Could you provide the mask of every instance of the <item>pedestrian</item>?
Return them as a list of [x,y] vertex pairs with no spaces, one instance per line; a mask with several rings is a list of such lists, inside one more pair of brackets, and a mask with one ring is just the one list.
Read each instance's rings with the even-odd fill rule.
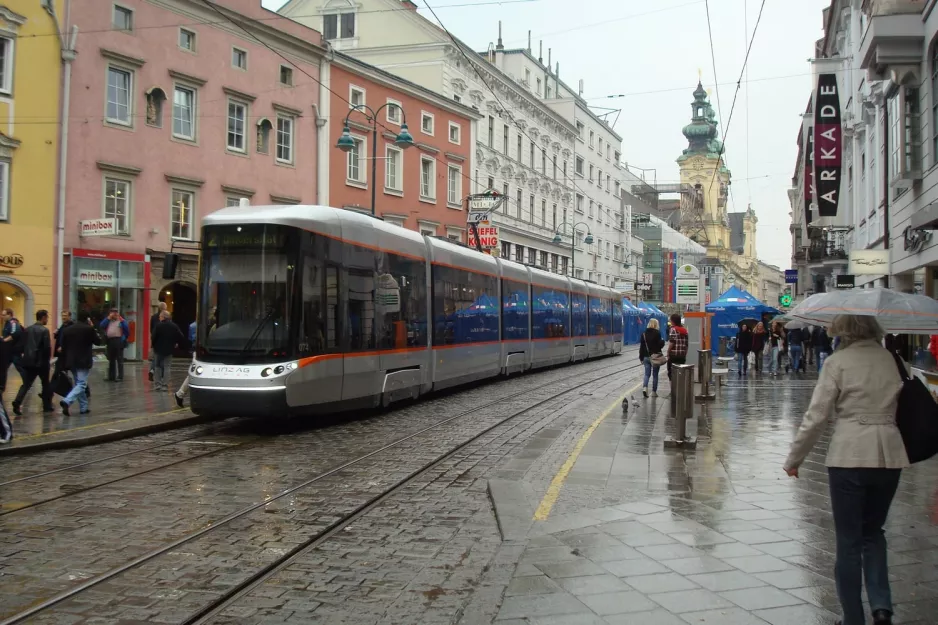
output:
[[154,366],[154,390],[168,390],[167,384],[172,356],[175,347],[184,343],[186,339],[177,325],[170,320],[170,313],[163,310],[160,314],[160,320],[155,327],[151,337],[151,341],[155,355]]
[[[160,320],[160,314],[168,309],[167,305],[164,301],[160,301],[156,312],[150,317],[150,336],[152,337],[153,331]],[[154,372],[155,354],[151,343],[149,366],[148,378],[151,383],[154,379]]]
[[800,370],[801,366],[801,361],[803,353],[803,342],[804,344],[803,332],[801,328],[794,328],[788,331],[787,336],[788,350],[792,372],[796,372]]
[[75,383],[71,391],[60,403],[64,416],[70,416],[69,406],[77,400],[79,404],[80,414],[87,414],[89,410],[86,389],[87,379],[93,364],[93,346],[102,344],[101,338],[92,323],[87,311],[79,311],[78,316],[78,322],[63,329],[60,336],[61,348],[66,359],[65,368],[73,372]]
[[22,347],[24,332],[22,326],[15,317],[14,312],[11,308],[4,308],[0,313],[0,321],[2,321],[2,332],[0,340],[0,393],[5,391],[9,367],[12,363],[18,371],[22,375],[18,363]]
[[807,325],[802,332],[803,340],[804,353],[801,364],[801,372],[806,373],[808,365],[813,365],[815,361],[815,350],[813,346],[813,329]]
[[[649,379],[652,378],[652,397],[657,397],[657,390],[661,361],[664,357],[662,353],[665,343],[661,336],[658,319],[649,320],[646,330],[642,333],[639,354],[639,358],[644,366],[643,393],[644,397],[649,397],[648,389]],[[653,358],[658,361],[658,365],[653,362]]]
[[818,325],[813,327],[810,332],[810,338],[812,349],[814,353],[814,359],[820,373],[821,366],[820,357],[821,351],[824,346],[824,340],[822,337],[822,331],[825,337],[827,335],[826,331],[822,326]]
[[688,331],[683,326],[680,314],[675,313],[670,316],[671,326],[669,333],[669,344],[667,368],[669,380],[671,379],[672,369],[672,364],[685,364],[688,351],[689,341]]
[[772,376],[777,376],[780,364],[780,351],[783,344],[784,330],[779,322],[773,321],[771,324],[771,329],[769,338],[771,351],[770,354],[770,371]]
[[818,372],[820,373],[824,363],[829,355],[833,352],[833,348],[830,337],[826,329],[819,326],[814,329],[819,331],[814,336],[812,343],[817,353],[817,362]]
[[836,543],[835,582],[843,614],[841,625],[866,625],[861,595],[864,577],[874,625],[891,625],[893,609],[887,562],[887,544],[883,529],[903,469],[910,464],[895,418],[902,383],[893,355],[879,343],[884,333],[873,316],[840,315],[834,318],[830,332],[841,340],[839,349],[827,359],[784,466],[789,476],[798,478],[800,465],[827,428],[828,419],[836,419],[826,458]]
[[[68,371],[66,364],[66,360],[61,345],[61,335],[63,330],[74,323],[71,311],[63,310],[61,313],[61,324],[57,330],[53,333],[55,362],[51,377],[53,393],[55,388],[54,381],[61,375]],[[90,383],[86,382],[85,395],[90,400],[91,394]]]
[[2,403],[2,399],[0,399],[0,444],[6,444],[10,443],[13,437],[13,428],[7,412]]
[[740,330],[737,334],[735,344],[735,348],[738,364],[738,378],[747,375],[748,367],[748,358],[753,348],[753,334],[745,323],[741,325]]
[[120,315],[118,309],[111,308],[108,317],[101,322],[100,327],[105,333],[106,339],[106,353],[108,361],[108,381],[122,381],[124,376],[124,352],[129,336],[129,327],[127,323]]
[[764,353],[768,337],[768,334],[765,329],[763,322],[759,322],[753,331],[752,336],[752,351],[754,355],[754,368],[757,373],[761,373],[763,368]]
[[52,355],[52,343],[48,327],[49,316],[47,311],[42,309],[36,312],[36,322],[25,331],[24,351],[21,360],[21,366],[23,370],[23,381],[12,404],[13,414],[22,415],[22,405],[30,388],[38,377],[40,383],[43,412],[52,412],[54,409],[51,402],[52,392],[49,384],[50,366]]

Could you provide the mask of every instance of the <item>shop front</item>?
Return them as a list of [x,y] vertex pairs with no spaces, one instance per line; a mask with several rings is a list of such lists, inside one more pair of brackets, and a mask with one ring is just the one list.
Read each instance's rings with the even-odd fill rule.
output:
[[110,309],[116,308],[127,322],[130,328],[130,336],[124,354],[126,360],[143,360],[149,358],[149,342],[146,338],[149,318],[151,269],[148,255],[81,249],[73,249],[70,263],[69,308],[74,314],[83,310],[88,312],[96,327],[109,313]]

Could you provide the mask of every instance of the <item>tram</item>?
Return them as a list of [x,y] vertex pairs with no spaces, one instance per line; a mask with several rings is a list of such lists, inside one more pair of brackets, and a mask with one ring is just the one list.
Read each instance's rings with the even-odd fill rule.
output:
[[196,352],[189,370],[191,408],[196,414],[214,416],[278,416],[311,415],[386,405],[468,382],[621,353],[623,342],[621,296],[611,289],[486,255],[445,239],[425,236],[364,214],[323,206],[244,206],[224,208],[203,218]]

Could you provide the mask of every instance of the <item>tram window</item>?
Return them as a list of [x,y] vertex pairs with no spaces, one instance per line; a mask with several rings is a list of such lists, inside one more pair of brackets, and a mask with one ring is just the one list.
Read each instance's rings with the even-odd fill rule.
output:
[[529,307],[528,284],[509,280],[502,280],[502,340],[525,340],[529,338]]
[[588,323],[587,310],[587,300],[586,296],[582,294],[574,293],[571,298],[572,314],[573,336],[578,337],[586,336]]
[[326,331],[323,307],[324,283],[324,270],[323,263],[312,254],[307,254],[303,268],[303,321],[301,327],[304,334],[300,341],[300,354],[305,355],[315,355],[323,353],[325,349],[325,339]]
[[399,349],[409,347],[424,347],[427,343],[427,325],[426,314],[427,292],[425,262],[389,253],[385,255],[389,266],[380,268],[376,280],[376,299],[375,297],[377,344],[379,349]]
[[622,304],[620,300],[615,299],[612,301],[613,307],[613,321],[612,325],[614,335],[621,335],[623,331]]
[[339,302],[339,283],[338,268],[334,266],[327,266],[325,272],[326,316],[326,350],[336,350],[341,345],[341,334],[339,324],[339,316],[338,312]]
[[434,345],[469,344],[492,341],[497,341],[499,337],[499,317],[497,289],[497,278],[456,268],[434,265],[433,270],[433,299]]
[[569,327],[569,297],[567,292],[563,290],[534,286],[532,288],[533,338],[537,339],[562,338],[570,336]]
[[371,271],[364,271],[356,269],[349,269],[347,284],[349,335],[349,351],[373,350],[375,346],[375,273]]
[[610,329],[609,324],[611,320],[611,300],[595,297],[590,297],[589,323],[591,336],[598,336],[610,334]]

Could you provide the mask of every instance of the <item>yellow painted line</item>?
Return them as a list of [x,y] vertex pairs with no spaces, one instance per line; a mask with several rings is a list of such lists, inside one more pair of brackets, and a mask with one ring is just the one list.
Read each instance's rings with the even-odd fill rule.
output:
[[543,521],[547,519],[562,490],[564,483],[583,449],[594,432],[603,421],[617,409],[621,410],[621,404],[625,399],[641,387],[641,382],[625,392],[600,415],[585,431],[566,460],[552,480],[533,517],[535,521]]
[[17,436],[16,440],[25,440],[34,439],[58,435],[62,435],[73,432],[105,427],[111,427],[120,424],[146,419],[168,415],[186,410],[185,408],[178,408],[165,412],[145,415],[124,419],[66,429],[53,431],[40,434],[21,436]]

